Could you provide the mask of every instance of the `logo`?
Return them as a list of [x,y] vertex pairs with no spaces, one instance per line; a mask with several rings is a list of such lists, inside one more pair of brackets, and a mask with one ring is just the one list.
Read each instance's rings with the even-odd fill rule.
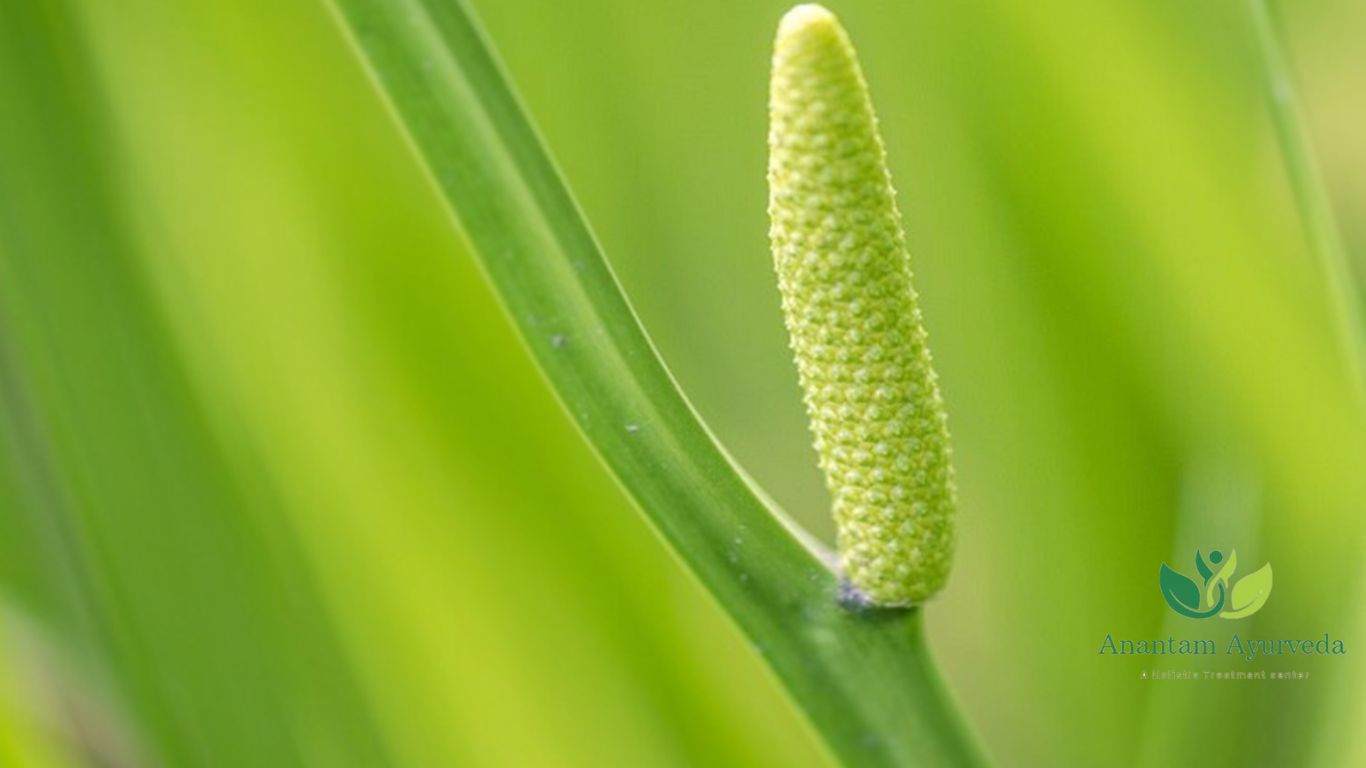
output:
[[1195,558],[1196,568],[1203,581],[1199,583],[1172,569],[1164,561],[1160,571],[1160,588],[1166,602],[1177,613],[1190,618],[1202,619],[1217,616],[1224,619],[1239,619],[1253,615],[1263,607],[1272,589],[1273,577],[1270,562],[1234,583],[1233,577],[1237,564],[1236,550],[1231,550],[1226,560],[1219,550],[1209,552],[1208,565],[1198,549]]

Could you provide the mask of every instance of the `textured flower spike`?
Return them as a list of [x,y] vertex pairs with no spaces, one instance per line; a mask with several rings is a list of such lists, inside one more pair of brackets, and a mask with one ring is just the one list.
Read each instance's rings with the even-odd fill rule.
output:
[[949,571],[954,542],[955,496],[946,419],[915,294],[903,230],[864,78],[846,33],[829,11],[817,5],[800,5],[783,17],[776,39],[770,98],[770,238],[787,324],[820,462],[833,500],[841,565],[858,601],[876,606],[906,606],[920,603],[941,589]]

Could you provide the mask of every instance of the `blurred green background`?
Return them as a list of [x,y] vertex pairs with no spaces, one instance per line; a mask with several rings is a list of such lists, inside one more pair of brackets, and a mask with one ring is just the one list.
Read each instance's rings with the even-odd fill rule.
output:
[[[756,654],[650,531],[560,412],[325,3],[310,1],[2,0],[0,25],[0,765],[830,765],[830,759]],[[1366,664],[1361,663],[1366,417],[1338,349],[1324,278],[1303,234],[1270,126],[1247,7],[1243,2],[849,2],[831,3],[857,43],[881,118],[954,435],[962,504],[959,555],[949,590],[926,609],[935,654],[965,713],[1001,765],[1366,765]],[[765,137],[768,48],[784,3],[478,0],[473,3],[659,350],[716,435],[777,500],[824,537],[831,530],[786,343],[766,241]],[[1344,639],[1346,657],[1209,661],[1208,668],[1309,670],[1298,683],[1164,683],[1139,680],[1140,670],[1188,665],[1098,656],[1101,639],[1196,632],[1164,607],[1155,582],[1161,561],[1186,571],[1195,548],[1236,548],[1245,570],[1272,561],[1277,585],[1267,608],[1237,628],[1245,636]],[[1366,249],[1366,5],[1316,0],[1280,9],[1289,52],[1342,232],[1360,274]]]

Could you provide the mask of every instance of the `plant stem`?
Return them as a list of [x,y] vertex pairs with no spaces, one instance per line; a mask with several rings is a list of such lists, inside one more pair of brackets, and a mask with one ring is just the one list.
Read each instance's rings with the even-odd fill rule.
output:
[[734,619],[773,668],[833,750],[848,766],[976,765],[982,762],[977,746],[954,711],[927,653],[919,611],[851,612],[838,605],[839,583],[820,553],[804,545],[718,445],[683,396],[645,334],[568,191],[465,4],[448,0],[333,0],[335,10],[397,120],[472,247],[492,285],[567,412],[656,529]]

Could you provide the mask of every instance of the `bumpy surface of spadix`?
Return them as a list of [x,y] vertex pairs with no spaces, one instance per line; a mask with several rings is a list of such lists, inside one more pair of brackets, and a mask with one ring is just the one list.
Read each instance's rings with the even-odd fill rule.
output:
[[841,563],[847,580],[873,605],[901,606],[919,603],[939,590],[947,577],[953,548],[955,500],[946,419],[913,286],[904,234],[865,82],[846,33],[828,10],[806,4],[790,11],[780,25],[775,47],[770,100],[770,237],[786,320],[819,458],[833,501]]

